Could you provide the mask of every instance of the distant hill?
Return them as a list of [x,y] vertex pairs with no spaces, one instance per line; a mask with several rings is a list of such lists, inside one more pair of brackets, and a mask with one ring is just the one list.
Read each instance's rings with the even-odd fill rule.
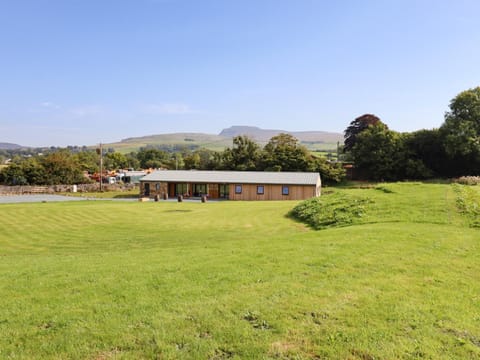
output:
[[259,144],[264,145],[274,136],[280,133],[288,133],[299,139],[301,143],[311,150],[329,150],[336,149],[337,142],[343,142],[343,135],[339,133],[335,133],[320,131],[289,132],[284,130],[262,129],[257,127],[247,126],[233,126],[229,128],[224,129],[217,135],[213,134],[195,133],[179,133],[161,134],[127,138],[115,143],[104,144],[105,147],[109,147],[121,152],[125,153],[133,151],[137,151],[142,147],[152,146],[166,150],[174,150],[177,148],[186,147],[191,149],[204,148],[218,151],[232,146],[232,138],[239,135],[246,135],[257,141]]
[[298,139],[302,142],[332,143],[334,143],[338,141],[343,142],[343,135],[339,133],[335,133],[320,131],[309,131],[293,132],[282,130],[266,129],[250,126],[234,126],[222,130],[219,135],[220,136],[232,138],[241,135],[246,135],[254,139],[262,142],[267,141],[279,133],[286,133],[290,134]]
[[23,148],[23,146],[16,144],[10,143],[6,143],[0,142],[0,149],[3,150],[14,150]]
[[119,142],[107,144],[104,144],[105,147],[111,147],[120,152],[126,153],[132,151],[137,151],[142,147],[152,146],[162,148],[166,150],[172,149],[183,146],[193,149],[202,147],[214,150],[222,150],[226,147],[231,146],[232,142],[231,138],[227,138],[214,134],[192,133],[172,133],[166,134],[151,135],[139,137],[134,137],[123,139]]

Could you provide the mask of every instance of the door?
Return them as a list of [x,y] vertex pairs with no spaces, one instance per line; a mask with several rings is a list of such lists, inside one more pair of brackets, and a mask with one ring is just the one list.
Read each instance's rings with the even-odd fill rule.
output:
[[208,184],[208,196],[213,199],[218,199],[219,197],[219,186],[215,184],[214,185],[210,184],[209,186]]
[[146,196],[150,196],[150,185],[149,183],[145,183],[144,188],[144,195]]
[[220,184],[219,187],[219,196],[220,198],[224,198],[228,199],[229,197],[229,185],[227,184]]

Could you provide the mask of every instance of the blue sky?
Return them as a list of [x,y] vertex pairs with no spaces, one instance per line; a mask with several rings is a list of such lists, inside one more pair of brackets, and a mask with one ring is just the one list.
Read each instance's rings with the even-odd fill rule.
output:
[[112,142],[128,137],[171,132],[197,132],[216,133],[232,125],[247,125],[296,131],[311,130],[342,132],[354,118],[365,113],[377,114],[392,130],[409,131],[440,126],[451,99],[461,91],[480,85],[480,28],[478,24],[479,0],[341,0],[337,1],[301,0],[0,0],[0,142],[10,142],[33,146],[92,145],[99,142]]

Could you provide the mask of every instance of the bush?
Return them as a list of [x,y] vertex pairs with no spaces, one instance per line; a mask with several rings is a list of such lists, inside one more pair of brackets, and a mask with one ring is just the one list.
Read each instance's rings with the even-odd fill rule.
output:
[[479,185],[480,183],[480,176],[463,176],[453,180],[456,183],[464,185]]
[[453,184],[453,189],[456,195],[456,206],[459,212],[463,214],[468,220],[470,227],[480,227],[480,194],[476,192],[473,188],[465,187],[467,186],[457,184]]

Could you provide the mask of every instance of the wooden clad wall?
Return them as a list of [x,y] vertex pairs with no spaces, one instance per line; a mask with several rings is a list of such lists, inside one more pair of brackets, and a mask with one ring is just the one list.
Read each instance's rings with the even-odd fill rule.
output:
[[[244,184],[229,184],[229,200],[254,200],[258,201],[267,200],[301,200],[308,199],[312,197],[320,196],[321,187],[320,182],[316,185],[288,185],[289,189],[289,195],[283,195],[282,192],[283,185]],[[160,182],[149,182],[150,186],[150,198],[159,195],[162,199],[165,193],[171,197],[174,196],[175,188],[174,183]],[[219,197],[218,184],[207,184],[208,194],[211,199],[215,199]],[[235,194],[235,189],[236,185],[242,185],[242,194]],[[264,194],[257,194],[257,185],[262,185],[264,188]],[[140,191],[140,196],[143,196],[145,182],[141,182]],[[191,188],[192,184],[189,184],[188,188]]]
[[[315,185],[288,185],[289,189],[289,195],[282,195],[282,189],[283,185],[264,185],[264,195],[257,194],[257,186],[263,184],[230,184],[229,191],[229,200],[259,200],[257,201],[265,200],[302,200],[311,198],[319,195],[319,191]],[[236,185],[242,185],[242,194],[235,194],[235,189]]]

